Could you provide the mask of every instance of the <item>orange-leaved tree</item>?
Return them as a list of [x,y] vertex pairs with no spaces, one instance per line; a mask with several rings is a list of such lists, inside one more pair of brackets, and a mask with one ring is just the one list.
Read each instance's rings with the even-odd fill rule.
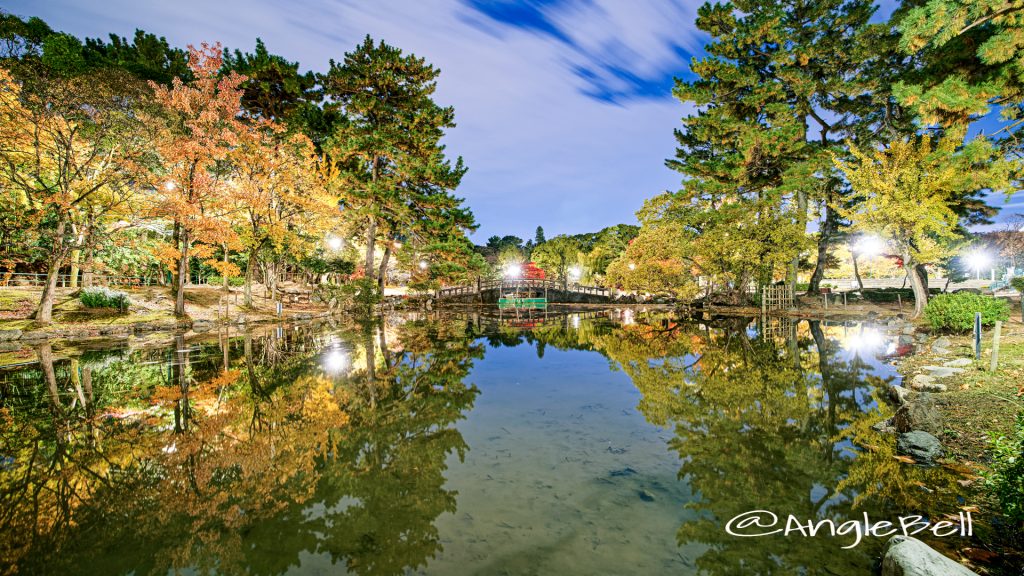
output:
[[287,135],[282,125],[273,121],[253,118],[240,131],[237,146],[232,150],[233,186],[239,211],[239,234],[246,253],[245,288],[245,305],[252,306],[251,284],[257,260],[265,256],[265,264],[270,271],[270,296],[275,298],[278,262],[287,254],[299,260],[320,243],[326,230],[333,225],[338,212],[336,198],[328,194],[312,141],[300,133]]
[[219,73],[222,62],[222,49],[219,43],[214,45],[203,43],[200,48],[189,46],[189,67],[195,79],[187,83],[176,77],[169,88],[151,83],[157,102],[162,109],[156,143],[162,166],[161,178],[156,187],[152,209],[154,217],[165,219],[173,223],[172,241],[159,255],[174,268],[175,315],[185,315],[184,289],[189,277],[189,260],[193,257],[211,257],[215,246],[230,245],[237,240],[226,216],[231,209],[230,194],[230,175],[227,171],[227,160],[230,150],[237,144],[237,136],[242,127],[239,121],[242,90],[238,87],[246,78],[233,72],[222,77]]

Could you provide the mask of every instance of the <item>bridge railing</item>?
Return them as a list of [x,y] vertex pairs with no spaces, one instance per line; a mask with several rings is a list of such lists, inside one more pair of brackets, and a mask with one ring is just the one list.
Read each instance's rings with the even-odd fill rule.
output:
[[[531,289],[560,291],[564,288],[561,282],[552,280],[521,279],[523,280],[486,280],[473,285],[445,287],[438,290],[436,294],[439,298],[476,294],[482,291],[498,289],[499,290],[514,290]],[[611,292],[607,288],[596,286],[590,286],[574,283],[566,285],[566,291],[571,292],[591,295],[610,296]]]

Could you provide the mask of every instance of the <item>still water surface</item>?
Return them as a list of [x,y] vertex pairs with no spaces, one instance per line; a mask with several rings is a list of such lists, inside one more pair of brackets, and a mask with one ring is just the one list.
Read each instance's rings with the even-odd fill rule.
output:
[[[884,540],[872,537],[850,550],[851,536],[735,538],[724,531],[725,521],[747,510],[763,509],[808,519],[891,521],[906,512],[936,516],[959,511],[957,476],[946,470],[917,468],[894,459],[892,443],[869,428],[890,414],[879,391],[899,378],[884,358],[890,338],[878,329],[803,321],[759,326],[741,319],[701,323],[652,314],[611,311],[599,314],[546,315],[533,322],[462,316],[390,316],[355,325],[309,324],[129,347],[58,349],[46,345],[5,356],[0,373],[0,574],[375,574],[867,574]],[[932,545],[962,546],[953,538]]]

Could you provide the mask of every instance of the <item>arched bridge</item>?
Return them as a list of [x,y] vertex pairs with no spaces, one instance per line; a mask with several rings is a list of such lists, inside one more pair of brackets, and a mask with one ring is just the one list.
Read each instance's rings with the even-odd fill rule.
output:
[[502,296],[513,293],[536,298],[544,297],[551,303],[605,303],[611,301],[612,294],[609,289],[601,287],[547,280],[522,279],[518,280],[483,280],[471,285],[440,288],[435,295],[440,301],[459,303],[497,303]]

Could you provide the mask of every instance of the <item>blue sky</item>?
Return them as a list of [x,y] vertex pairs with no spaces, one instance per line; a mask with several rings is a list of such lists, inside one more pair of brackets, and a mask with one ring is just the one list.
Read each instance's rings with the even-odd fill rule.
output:
[[[321,70],[355,46],[367,33],[425,58],[442,69],[437,96],[441,104],[455,106],[457,127],[445,138],[451,155],[462,155],[470,169],[456,193],[466,199],[481,226],[473,239],[480,243],[492,234],[531,237],[537,224],[549,235],[584,232],[623,222],[635,223],[634,214],[646,198],[679,185],[678,175],[664,167],[663,161],[674,154],[673,130],[689,109],[671,97],[672,78],[687,74],[691,55],[698,54],[707,38],[693,27],[698,0],[534,0],[517,2],[485,0],[178,0],[172,1],[112,0],[85,2],[78,0],[7,0],[5,9],[22,16],[39,16],[55,28],[80,36],[105,37],[111,32],[130,37],[137,27],[164,36],[176,46],[216,40],[233,49],[251,50],[258,35],[271,51],[300,62],[305,69]],[[1024,212],[1024,194],[1017,194],[1001,217]],[[881,12],[888,12],[893,2],[885,1]],[[991,202],[1003,205],[1002,195]]]

